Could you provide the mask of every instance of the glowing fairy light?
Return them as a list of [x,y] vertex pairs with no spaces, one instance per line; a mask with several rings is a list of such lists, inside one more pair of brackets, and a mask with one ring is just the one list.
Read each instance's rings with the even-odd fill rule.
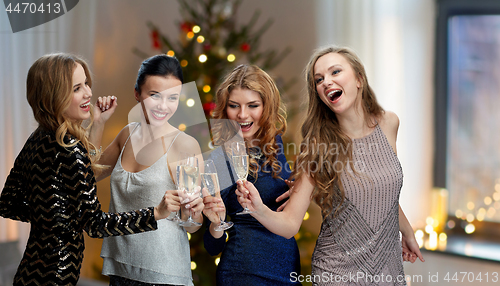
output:
[[438,237],[437,233],[433,231],[433,232],[430,233],[429,238],[429,249],[433,250],[437,249],[438,243]]
[[200,35],[200,36],[197,37],[197,41],[198,43],[202,43],[206,40],[205,39],[204,37]]
[[215,259],[215,265],[218,265],[220,261],[220,258],[219,257]]
[[197,268],[197,264],[193,261],[191,261],[191,270],[195,270]]
[[167,56],[173,57],[175,54],[176,53],[172,50],[170,50],[167,52]]
[[415,233],[415,237],[418,238],[422,238],[424,237],[424,233],[423,231],[419,229],[419,231],[418,229]]
[[431,217],[427,217],[426,220],[427,225],[433,225],[434,221],[435,220]]
[[194,33],[198,33],[202,30],[201,29],[198,25],[194,25],[196,26],[193,26],[192,30]]
[[467,204],[467,208],[470,210],[473,210],[475,206],[476,205],[472,202],[468,202]]
[[195,105],[195,101],[194,100],[190,98],[190,100],[189,98],[186,102],[186,105],[189,107],[191,107]]
[[210,92],[211,88],[209,85],[205,85],[204,87],[203,85],[203,91],[206,93]]
[[469,222],[473,222],[475,218],[476,217],[472,214],[468,214],[466,217],[466,220]]
[[181,131],[185,131],[186,129],[186,125],[182,123],[180,125],[179,123],[178,129]]
[[194,33],[192,32],[188,32],[186,36],[188,39],[192,39],[194,37]]
[[456,225],[454,221],[453,220],[449,220],[447,224],[447,225],[449,229],[453,229]]
[[310,216],[308,212],[306,212],[303,219],[304,221],[308,220]]
[[447,237],[446,233],[440,233],[439,236],[439,240],[442,241],[447,241]]
[[188,61],[186,60],[181,60],[180,64],[181,64],[182,67],[186,67],[188,65]]
[[493,199],[496,201],[500,201],[500,192],[495,192],[493,195]]
[[207,61],[207,56],[205,54],[201,54],[198,59],[199,61],[199,62],[203,63]]
[[475,226],[473,224],[469,223],[465,228],[465,232],[468,234],[472,234],[475,230]]
[[227,57],[228,62],[234,62],[236,58],[234,54],[229,54]]
[[490,205],[492,202],[492,198],[488,196],[484,198],[484,201],[485,205]]

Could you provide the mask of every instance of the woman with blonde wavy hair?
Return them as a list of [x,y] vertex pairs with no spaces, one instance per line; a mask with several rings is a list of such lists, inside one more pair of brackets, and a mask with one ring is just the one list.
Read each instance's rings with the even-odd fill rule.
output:
[[[16,159],[0,196],[0,216],[31,223],[31,229],[25,252],[14,279],[14,285],[76,285],[79,277],[84,247],[84,230],[89,236],[100,238],[110,236],[139,233],[157,229],[157,220],[165,218],[169,214],[164,198],[158,206],[122,213],[103,213],[96,195],[94,172],[103,169],[96,163],[101,153],[87,137],[87,130],[80,124],[87,119],[105,122],[114,111],[116,104],[116,98],[110,96],[99,100],[99,108],[94,109],[91,117],[92,106],[90,100],[92,96],[90,72],[85,61],[71,54],[58,53],[42,56],[30,68],[27,78],[27,98],[39,126],[30,136]],[[101,140],[93,138],[94,144]]]
[[[322,209],[323,222],[312,259],[312,282],[316,285],[373,285],[373,277],[378,277],[377,285],[405,285],[402,260],[414,262],[417,257],[423,260],[409,223],[399,205],[399,196],[403,180],[402,169],[396,154],[396,139],[399,122],[397,115],[382,108],[378,103],[374,93],[369,85],[363,65],[355,53],[351,49],[332,46],[316,51],[305,69],[309,103],[307,115],[301,129],[303,138],[301,152],[296,161],[293,176],[296,180],[292,194],[283,212],[275,212],[263,205],[257,189],[250,182],[238,184],[238,200],[253,211],[252,216],[272,232],[285,237],[291,237],[296,234],[311,200],[315,201]],[[388,278],[379,284],[381,276]],[[400,230],[403,238],[401,243],[399,236]]]
[[[258,187],[264,204],[271,210],[277,210],[281,204],[279,198],[290,189],[286,182],[290,175],[290,169],[283,153],[283,145],[281,137],[286,129],[285,110],[281,102],[279,90],[271,77],[258,67],[251,65],[240,65],[227,75],[216,91],[217,106],[213,113],[213,118],[221,123],[219,127],[229,121],[237,123],[248,149],[250,169],[248,179]],[[228,238],[226,243],[226,233],[215,230],[216,224],[210,224],[204,236],[205,247],[212,256],[222,252],[216,275],[217,285],[296,285],[289,278],[290,273],[300,273],[300,260],[298,248],[294,237],[287,239],[270,232],[250,215],[237,215],[243,208],[237,203],[235,176],[230,179],[232,185],[221,192],[227,212],[234,224],[228,231]],[[226,160],[227,156],[223,152],[213,152],[212,158],[216,164],[218,173],[225,168],[231,169],[230,163]],[[224,134],[230,131],[224,128],[213,128],[214,143],[220,145],[230,138]],[[225,179],[219,176],[221,181]]]

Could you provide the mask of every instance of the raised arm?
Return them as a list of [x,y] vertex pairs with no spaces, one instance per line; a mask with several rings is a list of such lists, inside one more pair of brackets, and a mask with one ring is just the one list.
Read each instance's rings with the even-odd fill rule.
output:
[[105,97],[99,97],[97,100],[93,110],[93,124],[90,130],[89,135],[89,141],[93,144],[98,148],[101,146],[102,136],[104,129],[105,124],[109,119],[114,112],[117,106],[117,98],[114,96],[107,96]]
[[[312,194],[314,187],[311,179],[305,174],[295,182],[294,189],[286,206],[282,212],[275,212],[263,204],[258,191],[253,184],[247,181],[244,183],[238,180],[238,188],[236,191],[240,204],[245,205],[251,210],[254,211],[251,215],[270,231],[276,234],[284,237],[288,239],[292,237],[298,232],[303,220],[305,214],[310,204]],[[244,194],[247,194],[246,199]]]

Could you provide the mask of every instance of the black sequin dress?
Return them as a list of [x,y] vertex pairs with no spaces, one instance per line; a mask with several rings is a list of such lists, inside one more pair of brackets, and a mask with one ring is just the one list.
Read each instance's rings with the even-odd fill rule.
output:
[[[14,279],[14,285],[77,285],[83,256],[84,242],[83,230],[87,232],[89,236],[98,238],[144,232],[157,229],[153,208],[113,214],[103,212],[96,195],[95,180],[86,149],[79,143],[66,149],[56,142],[54,133],[38,129],[29,138],[18,156],[6,182],[0,197],[0,215],[7,218],[29,222],[31,226],[30,234],[24,254]],[[67,138],[65,143],[73,143],[75,139]]]

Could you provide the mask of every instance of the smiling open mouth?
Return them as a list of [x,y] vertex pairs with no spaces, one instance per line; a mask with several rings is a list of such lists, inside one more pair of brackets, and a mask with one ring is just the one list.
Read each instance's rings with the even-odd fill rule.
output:
[[342,94],[342,90],[332,90],[334,91],[330,91],[327,95],[328,99],[333,103],[337,102],[339,98],[340,98]]
[[84,104],[80,105],[80,107],[85,109],[86,108],[90,105],[90,101]]
[[253,122],[239,122],[240,127],[243,132],[249,131],[253,125]]

